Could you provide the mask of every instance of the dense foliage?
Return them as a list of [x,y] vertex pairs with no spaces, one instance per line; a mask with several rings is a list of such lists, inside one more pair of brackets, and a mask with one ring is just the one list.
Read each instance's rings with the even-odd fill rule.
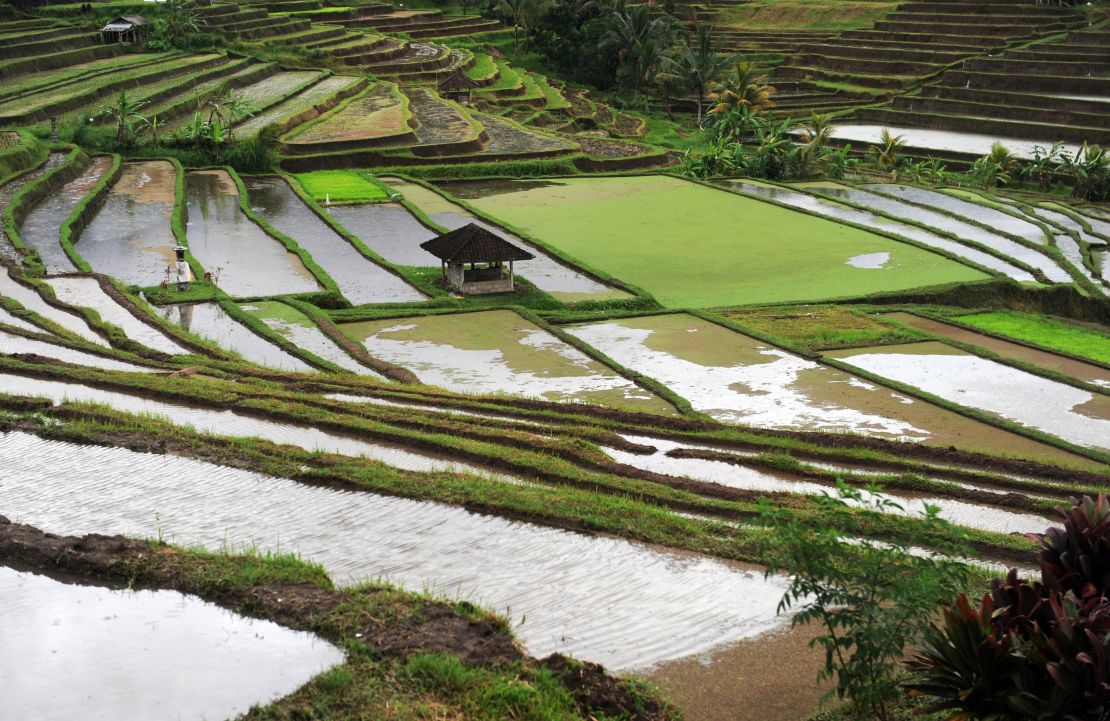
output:
[[1036,537],[1041,547],[1039,558],[1041,581],[1029,583],[1012,570],[1005,579],[995,579],[977,609],[963,593],[944,613],[943,620],[926,633],[925,642],[910,666],[919,676],[909,687],[911,692],[937,698],[935,708],[950,710],[953,717],[1053,721],[1103,721],[1110,718],[1110,501],[1102,494],[1096,501],[1089,497],[1063,514],[1065,524]]

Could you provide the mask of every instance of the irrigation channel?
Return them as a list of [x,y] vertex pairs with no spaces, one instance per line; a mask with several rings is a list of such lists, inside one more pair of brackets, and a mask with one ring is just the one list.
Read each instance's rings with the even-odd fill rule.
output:
[[61,226],[76,206],[112,167],[112,158],[108,156],[94,157],[84,172],[64,185],[34,208],[24,221],[19,231],[24,242],[37,253],[48,273],[61,273],[74,272],[77,268],[64,250],[59,240]]
[[79,446],[20,433],[0,434],[0,462],[7,471],[0,485],[0,506],[10,518],[59,534],[120,533],[145,537],[162,536],[175,543],[218,549],[247,547],[293,553],[323,564],[337,582],[352,583],[369,578],[382,578],[401,585],[480,603],[507,614],[530,652],[538,657],[558,650],[620,670],[641,668],[755,635],[784,623],[775,610],[783,589],[782,581],[738,564],[614,539],[582,535],[483,515],[441,504],[312,486],[167,455],[139,453],[119,448]]
[[[344,661],[341,650],[310,634],[288,629],[271,622],[245,618],[199,599],[173,591],[131,591],[84,585],[0,565],[0,624],[4,629],[4,643],[0,644],[0,676],[5,682],[0,717],[44,721],[131,719],[147,721],[231,718],[294,691],[315,675]],[[11,478],[4,478],[2,494],[11,494]],[[72,503],[62,493],[59,504]],[[121,479],[131,469],[120,467]]]

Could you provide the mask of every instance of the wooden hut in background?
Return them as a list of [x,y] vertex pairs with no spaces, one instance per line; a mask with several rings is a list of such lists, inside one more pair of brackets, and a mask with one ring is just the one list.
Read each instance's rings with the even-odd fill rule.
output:
[[450,285],[465,295],[507,292],[513,291],[515,286],[514,262],[534,259],[533,254],[512,244],[500,236],[478,225],[472,223],[422,243],[421,247],[442,261],[443,275]]
[[464,105],[469,105],[472,101],[473,90],[480,86],[477,82],[466,75],[462,69],[457,69],[437,84],[437,91],[440,96],[448,100],[454,101]]
[[116,43],[142,46],[146,40],[150,22],[138,15],[119,16],[99,30],[103,44]]

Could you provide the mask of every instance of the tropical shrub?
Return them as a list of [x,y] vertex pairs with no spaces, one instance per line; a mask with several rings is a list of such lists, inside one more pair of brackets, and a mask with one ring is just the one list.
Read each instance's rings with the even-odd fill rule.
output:
[[[967,584],[968,566],[950,559],[969,554],[964,533],[938,517],[938,509],[931,506],[907,534],[880,541],[857,537],[861,512],[875,511],[885,515],[902,508],[879,494],[877,487],[864,491],[840,485],[837,498],[827,494],[815,498],[815,516],[802,518],[764,502],[760,514],[761,523],[770,529],[759,545],[767,564],[767,574],[781,573],[790,579],[778,610],[795,610],[792,625],[819,622],[824,631],[810,643],[825,650],[825,663],[818,680],[836,679],[832,693],[850,703],[856,717],[890,721],[898,700],[901,660],[907,646],[917,643],[929,627],[929,620],[940,603]],[[928,544],[938,553],[911,553],[913,547]]]
[[948,710],[951,718],[1057,721],[1104,721],[1110,718],[1110,503],[1104,493],[1095,500],[1088,497],[1064,513],[1064,526],[1033,537],[1040,543],[1039,563],[1042,580],[1031,583],[1019,578],[1015,569],[1004,579],[996,579],[976,609],[963,593],[944,613],[942,621],[929,629],[910,667],[917,677],[908,686],[909,692],[933,698],[932,710]]

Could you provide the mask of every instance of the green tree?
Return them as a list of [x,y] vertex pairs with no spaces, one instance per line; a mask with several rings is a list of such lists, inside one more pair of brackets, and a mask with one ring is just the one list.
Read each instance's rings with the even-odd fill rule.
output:
[[757,113],[774,105],[772,98],[776,88],[767,84],[766,77],[756,72],[751,62],[736,62],[733,68],[733,73],[722,80],[718,91],[709,95],[709,99],[715,102],[709,113],[723,113],[730,110],[743,107]]
[[[791,624],[820,623],[824,631],[810,643],[825,650],[825,663],[818,680],[836,679],[831,693],[850,702],[857,717],[890,721],[893,702],[899,697],[898,678],[905,648],[920,641],[941,601],[952,597],[969,583],[968,567],[952,559],[970,554],[964,533],[937,517],[938,508],[932,506],[902,534],[885,537],[883,541],[856,537],[853,532],[861,524],[860,514],[881,513],[886,517],[902,508],[879,494],[877,487],[863,491],[840,484],[837,498],[827,494],[815,498],[813,513],[802,517],[764,501],[759,520],[768,529],[759,546],[767,562],[767,574],[785,574],[789,583],[778,610],[795,612]],[[913,548],[929,544],[937,553],[916,553]]]
[[616,48],[620,64],[619,74],[635,93],[640,93],[654,78],[657,68],[674,37],[675,27],[673,18],[664,14],[652,19],[648,5],[642,4],[623,8],[614,12],[615,24],[602,40],[602,49]]
[[885,127],[882,131],[879,145],[870,147],[871,154],[875,157],[880,166],[893,172],[897,168],[901,151],[904,146],[904,135],[895,135]]
[[703,25],[698,27],[694,39],[688,38],[681,44],[675,57],[663,59],[661,79],[673,79],[680,86],[694,93],[696,102],[696,121],[698,126],[702,126],[703,107],[708,90],[725,74],[728,67],[736,60],[732,57],[724,56],[719,53],[712,34],[713,30],[712,26]]
[[519,49],[519,31],[523,24],[524,19],[530,0],[499,0],[498,7],[500,13],[512,22],[514,31],[513,44],[514,50]]
[[165,23],[165,35],[172,40],[180,40],[193,33],[199,32],[201,27],[206,24],[201,15],[199,7],[195,0],[165,0],[162,6],[163,16]]
[[138,111],[146,105],[146,101],[134,101],[127,94],[125,90],[121,90],[115,102],[111,105],[101,104],[97,117],[108,117],[115,125],[115,141],[122,146],[127,146],[134,140],[135,124],[146,120]]

